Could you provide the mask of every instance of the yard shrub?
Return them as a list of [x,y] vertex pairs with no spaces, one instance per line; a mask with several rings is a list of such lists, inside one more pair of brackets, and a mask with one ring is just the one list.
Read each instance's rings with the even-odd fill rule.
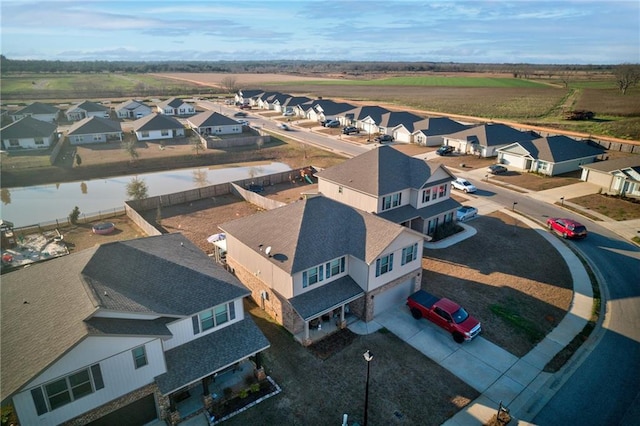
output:
[[78,223],[78,220],[81,213],[78,206],[75,206],[71,213],[69,215],[69,219],[72,225],[73,223],[74,225]]

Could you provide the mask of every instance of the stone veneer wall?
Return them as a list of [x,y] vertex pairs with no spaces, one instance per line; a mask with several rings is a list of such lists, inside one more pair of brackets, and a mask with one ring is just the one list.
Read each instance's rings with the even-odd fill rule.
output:
[[[288,300],[273,291],[261,280],[244,267],[237,261],[227,255],[227,263],[233,270],[236,276],[251,292],[251,297],[257,305],[267,312],[276,322],[284,327],[293,334],[301,333],[304,329],[304,322],[291,306]],[[268,297],[263,300],[261,294],[264,291]]]
[[66,422],[61,424],[65,426],[81,426],[96,420],[136,401],[151,394],[155,394],[156,407],[160,409],[160,419],[164,418],[165,412],[164,406],[168,412],[169,403],[168,398],[161,395],[156,383],[153,383],[137,389],[121,397],[99,407],[94,409]]

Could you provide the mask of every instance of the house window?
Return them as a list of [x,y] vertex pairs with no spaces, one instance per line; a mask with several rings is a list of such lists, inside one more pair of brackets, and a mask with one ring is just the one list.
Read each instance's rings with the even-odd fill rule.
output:
[[93,141],[98,141],[102,140],[102,139],[101,135],[93,135]]
[[402,260],[401,264],[404,265],[413,261],[417,258],[418,247],[417,243],[413,245],[403,248],[402,256]]
[[235,319],[235,306],[233,302],[231,302],[217,306],[212,309],[202,312],[198,315],[193,317],[193,328],[194,334],[198,334],[199,332],[204,331],[223,324],[231,320]]
[[142,131],[141,133],[141,137],[144,138],[148,138],[149,136],[149,132],[147,131]]
[[383,197],[382,204],[382,211],[397,207],[401,204],[401,193],[397,193],[392,195]]
[[38,415],[44,414],[48,411],[54,410],[103,388],[104,386],[99,364],[97,364],[46,384],[42,387],[35,388],[31,392]]
[[161,136],[167,136],[169,135],[169,131],[167,129],[163,129],[162,131],[161,129]]
[[445,196],[446,194],[447,185],[441,185],[439,188],[439,197],[441,198]]
[[449,223],[453,221],[453,212],[450,212],[446,214],[444,220],[445,223]]
[[386,273],[392,271],[393,265],[393,253],[382,257],[376,260],[376,277]]
[[345,257],[341,257],[341,258],[330,261],[325,264],[326,275],[327,279],[345,272]]
[[9,145],[12,147],[18,147],[20,144],[18,139],[9,139]]
[[431,189],[425,189],[422,194],[422,202],[425,203],[429,202],[431,198]]
[[140,346],[140,347],[133,349],[132,352],[134,363],[136,369],[140,368],[148,364],[145,346]]
[[83,142],[83,136],[79,135],[76,135],[74,139],[75,139],[75,142],[79,143]]
[[36,145],[43,145],[44,143],[44,142],[43,138],[39,137],[35,137],[37,138],[34,138],[34,141]]
[[308,270],[303,272],[303,289],[318,282],[324,279],[323,273],[324,269],[323,265],[321,265],[316,267],[308,269]]

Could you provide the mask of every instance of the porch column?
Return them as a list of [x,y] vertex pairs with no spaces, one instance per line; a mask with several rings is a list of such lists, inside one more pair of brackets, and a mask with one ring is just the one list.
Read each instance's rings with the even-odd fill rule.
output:
[[309,340],[309,321],[307,321],[305,320],[304,330],[305,340]]

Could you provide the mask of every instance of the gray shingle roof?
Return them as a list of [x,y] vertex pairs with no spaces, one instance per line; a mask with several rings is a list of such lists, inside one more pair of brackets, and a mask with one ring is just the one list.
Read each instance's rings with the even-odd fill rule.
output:
[[408,128],[413,126],[413,124],[424,119],[424,118],[415,114],[409,112],[401,111],[391,111],[386,113],[381,116],[381,121],[377,124],[380,126],[392,128],[399,125],[403,125]]
[[68,111],[73,111],[71,110],[78,109],[83,110],[87,112],[101,112],[110,111],[110,108],[107,107],[100,104],[96,103],[86,100],[70,108]]
[[181,234],[177,233],[105,244],[101,245],[82,271],[101,308],[118,311],[156,313],[167,315],[190,315],[208,308],[249,294],[248,290],[232,275],[215,263],[198,248]]
[[361,106],[341,114],[354,120],[362,120],[370,116],[376,124],[379,125],[382,119],[382,115],[391,112],[384,108],[377,106]]
[[591,169],[606,172],[612,172],[623,169],[632,168],[636,169],[636,168],[640,167],[640,156],[634,155],[629,157],[614,159],[605,161],[601,161],[580,166],[583,168]]
[[377,197],[393,193],[409,188],[421,188],[424,183],[428,181],[438,166],[446,170],[442,165],[433,167],[423,160],[408,156],[388,145],[384,145],[348,160],[340,164],[317,173],[316,177]]
[[[90,334],[130,333],[135,323],[122,320],[107,325],[104,319],[91,318],[99,308],[120,312],[141,312],[170,317],[184,317],[214,306],[248,295],[249,291],[233,276],[214,262],[181,234],[167,234],[159,236],[109,243],[3,275],[0,285],[0,333],[2,400],[13,393]],[[140,325],[153,335],[162,334],[165,318]]]
[[298,201],[288,205],[220,225],[223,231],[259,253],[259,246],[272,247],[270,261],[283,270],[291,274],[348,254],[371,264],[395,238],[407,230],[401,226],[378,217],[370,213],[361,211],[322,196],[318,196],[309,199]]
[[86,320],[87,330],[90,335],[109,335],[132,336],[144,336],[167,337],[173,336],[167,327],[170,322],[176,321],[177,318],[163,317],[153,320],[140,320],[128,319],[106,318],[95,317]]
[[169,106],[175,109],[179,107],[186,102],[182,101],[184,100],[174,97],[159,103],[158,106],[159,107],[163,109],[165,108],[163,107]]
[[447,135],[461,131],[470,128],[470,126],[460,123],[447,117],[431,117],[413,124],[413,129],[406,128],[412,132],[419,131],[427,136],[432,136]]
[[69,130],[68,135],[86,135],[95,134],[118,133],[122,132],[121,123],[106,118],[91,116],[93,117],[87,117],[73,124]]
[[174,129],[183,129],[184,125],[179,121],[173,117],[162,114],[154,113],[136,120],[132,123],[134,131],[138,132],[141,131],[167,130]]
[[27,268],[4,274],[0,284],[0,332],[0,356],[1,400],[3,401],[83,339],[88,334],[84,320],[91,316],[97,309],[97,301],[93,300],[81,277],[81,270],[97,249],[93,248],[74,254],[35,264]]
[[210,111],[205,111],[187,119],[188,123],[192,126],[197,128],[204,127],[209,127],[229,125],[238,125],[237,121],[231,118],[216,112]]
[[185,344],[165,352],[165,359],[167,367],[167,372],[155,378],[161,392],[166,395],[180,388],[266,349],[271,345],[253,321],[250,316],[245,316],[244,320],[230,325],[218,331],[210,333]]
[[59,113],[60,109],[51,105],[39,102],[34,102],[29,105],[25,106],[25,107],[10,114],[11,115],[37,114],[54,114]]
[[149,108],[151,108],[143,103],[144,102],[133,100],[127,100],[114,107],[114,110],[117,111],[125,109],[128,110],[133,110],[141,106],[146,106]]
[[477,143],[482,146],[493,146],[504,145],[516,142],[531,140],[540,137],[532,133],[520,131],[504,124],[496,123],[491,124],[485,124],[469,128],[449,135],[451,139],[466,140],[473,143]]
[[314,108],[316,105],[321,108],[324,115],[327,116],[336,116],[352,110],[356,107],[352,104],[346,103],[341,103],[335,102],[331,100],[325,100],[323,99],[321,100],[314,101]]
[[350,276],[346,276],[321,286],[316,289],[309,291],[290,299],[290,303],[296,311],[305,321],[309,320],[330,309],[335,308],[349,301],[354,300],[366,293],[361,288]]
[[524,148],[533,158],[553,163],[557,163],[577,159],[596,156],[601,154],[605,151],[600,148],[593,147],[584,142],[580,142],[576,140],[563,135],[539,138],[531,141],[519,141],[518,144]]
[[7,139],[20,138],[49,137],[55,133],[57,129],[57,125],[44,121],[38,120],[30,116],[27,116],[6,126],[0,130],[0,136],[3,140]]
[[461,204],[452,198],[450,198],[434,204],[418,209],[410,205],[406,205],[383,212],[377,214],[384,219],[397,223],[401,223],[419,217],[425,220],[441,214],[448,211],[459,208]]

